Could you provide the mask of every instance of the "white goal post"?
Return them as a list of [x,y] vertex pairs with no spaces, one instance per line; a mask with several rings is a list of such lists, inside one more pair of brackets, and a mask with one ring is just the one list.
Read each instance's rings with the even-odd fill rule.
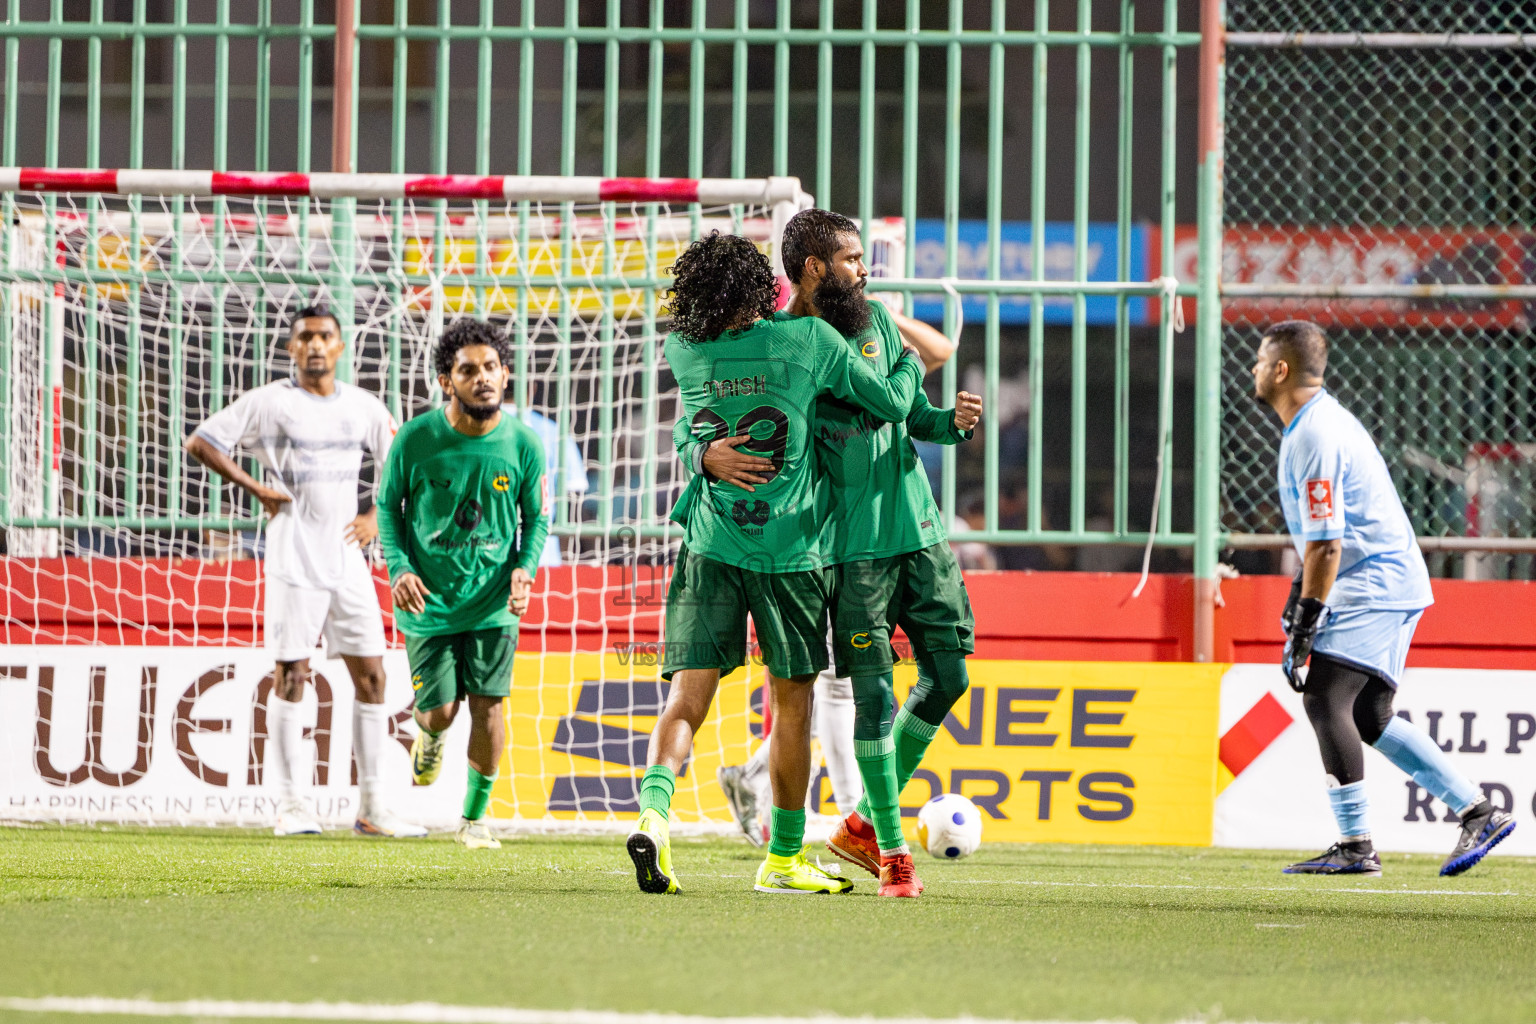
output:
[[[505,823],[528,829],[627,828],[648,735],[665,693],[656,656],[667,567],[679,536],[666,517],[681,485],[669,433],[679,405],[661,353],[669,263],[693,239],[716,228],[753,237],[778,265],[777,239],[787,218],[811,203],[795,178],[723,179],[298,174],[0,168],[5,234],[0,260],[0,452],[4,669],[0,669],[0,819],[259,824],[271,811],[262,774],[271,662],[260,645],[262,518],[253,502],[185,458],[181,444],[201,420],[248,390],[287,375],[287,330],[294,311],[318,300],[338,312],[350,345],[342,375],[382,398],[401,421],[435,406],[430,348],[446,322],[459,315],[485,316],[505,327],[517,353],[511,391],[519,415],[547,435],[558,566],[541,568],[535,604],[524,622],[508,715],[509,747],[490,813]],[[673,804],[683,828],[723,829],[729,821],[713,770],[745,759],[761,732],[762,666],[753,664],[727,682]],[[335,825],[352,815],[347,673],[317,651],[306,713],[320,814]],[[455,819],[464,769],[450,765],[436,786],[412,790],[404,749],[388,766],[399,812],[441,825]],[[409,741],[410,685],[402,650],[386,659],[398,739]]]

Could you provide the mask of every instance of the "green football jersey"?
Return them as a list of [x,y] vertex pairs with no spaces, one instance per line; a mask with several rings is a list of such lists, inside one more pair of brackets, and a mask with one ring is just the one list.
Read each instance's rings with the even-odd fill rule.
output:
[[[904,420],[888,423],[870,416],[864,409],[827,395],[819,401],[816,414],[815,447],[826,510],[820,542],[828,564],[879,558],[916,551],[947,540],[947,532],[911,438],[951,445],[972,436],[953,427],[953,409],[935,409],[920,387]],[[871,299],[871,325],[861,334],[844,341],[875,373],[886,374],[903,350],[897,325],[884,305]],[[779,319],[797,319],[780,312]]]
[[432,636],[517,625],[519,618],[507,610],[512,570],[519,567],[534,576],[548,531],[543,444],[534,431],[504,412],[496,428],[478,438],[460,433],[450,425],[445,410],[437,409],[407,422],[398,432],[385,465],[379,495],[379,534],[392,582],[406,572],[417,574],[429,592],[423,613],[395,610],[401,632],[415,636]]
[[868,409],[876,417],[899,420],[907,414],[923,375],[919,361],[897,356],[877,374],[825,322],[813,317],[784,321],[769,318],[702,344],[672,334],[666,338],[664,354],[677,379],[683,410],[674,437],[687,465],[702,443],[729,436],[749,435],[753,440],[740,449],[771,459],[775,466],[767,483],[756,485],[754,492],[695,476],[680,516],[688,549],[697,555],[762,572],[804,571],[823,567],[811,437],[817,399],[826,393]]

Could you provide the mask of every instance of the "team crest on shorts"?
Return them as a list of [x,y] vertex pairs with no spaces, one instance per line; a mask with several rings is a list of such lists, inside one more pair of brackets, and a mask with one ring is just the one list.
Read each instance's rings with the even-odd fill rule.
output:
[[1333,518],[1333,499],[1330,479],[1313,479],[1307,481],[1305,487],[1307,518],[1314,522],[1324,522]]
[[867,631],[860,631],[852,634],[849,641],[851,646],[860,650],[866,649],[872,645],[872,639]]

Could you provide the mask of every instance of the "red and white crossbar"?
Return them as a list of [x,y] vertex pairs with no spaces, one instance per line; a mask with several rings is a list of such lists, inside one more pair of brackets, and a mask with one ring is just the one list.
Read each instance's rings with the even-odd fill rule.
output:
[[773,177],[762,179],[611,178],[576,176],[506,176],[305,173],[0,167],[0,191],[218,196],[256,196],[310,198],[498,200],[549,203],[644,203],[699,204],[704,206],[806,204],[797,177]]

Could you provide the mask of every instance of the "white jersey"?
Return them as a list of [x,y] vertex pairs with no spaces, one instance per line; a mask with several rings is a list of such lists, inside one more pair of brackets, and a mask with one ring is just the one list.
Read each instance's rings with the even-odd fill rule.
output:
[[343,585],[348,560],[360,557],[355,546],[343,541],[344,530],[358,514],[358,484],[364,448],[382,467],[397,426],[381,400],[352,385],[338,382],[329,398],[311,394],[289,379],[254,389],[204,422],[195,432],[227,454],[237,447],[249,452],[265,469],[265,484],[293,497],[269,523],[265,554],[265,573],[295,586],[331,590]]
[[1284,432],[1280,449],[1278,475],[1281,505],[1298,554],[1303,554],[1308,541],[1341,539],[1342,548],[1337,580],[1325,602],[1336,611],[1345,609],[1420,610],[1433,603],[1428,573],[1408,519],[1381,454],[1363,425],[1323,389],[1298,412]]

